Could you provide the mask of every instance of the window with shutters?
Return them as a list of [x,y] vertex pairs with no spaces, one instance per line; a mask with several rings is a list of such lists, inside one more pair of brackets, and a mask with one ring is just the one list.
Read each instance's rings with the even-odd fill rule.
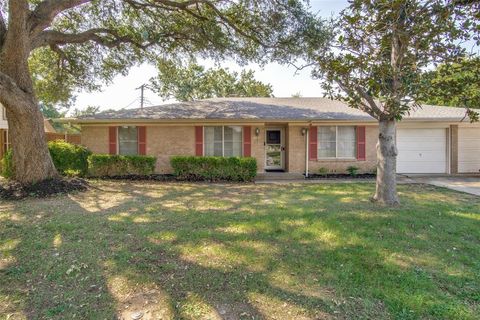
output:
[[243,131],[241,126],[204,126],[204,156],[242,157],[242,135]]
[[138,155],[138,132],[137,127],[133,126],[119,126],[118,129],[118,153],[121,155]]
[[317,143],[318,157],[320,159],[330,159],[334,158],[345,159],[351,159],[356,158],[357,152],[357,140],[356,127],[352,126],[319,126],[317,130],[317,135],[318,139]]

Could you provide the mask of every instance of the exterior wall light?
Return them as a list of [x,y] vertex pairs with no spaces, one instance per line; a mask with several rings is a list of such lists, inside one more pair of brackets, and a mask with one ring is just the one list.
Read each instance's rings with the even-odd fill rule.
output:
[[301,131],[301,135],[304,136],[305,136],[305,135],[307,131],[307,129],[306,128],[302,128]]
[[257,128],[255,128],[255,135],[258,136],[259,136],[260,132],[260,130],[257,126]]

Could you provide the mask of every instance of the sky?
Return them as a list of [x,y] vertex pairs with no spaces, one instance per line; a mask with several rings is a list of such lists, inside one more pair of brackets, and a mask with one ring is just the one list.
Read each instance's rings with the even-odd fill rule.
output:
[[[115,77],[112,83],[105,87],[99,92],[80,92],[77,96],[73,109],[84,109],[88,106],[99,106],[100,110],[130,108],[136,108],[140,106],[140,90],[136,90],[140,85],[147,82],[156,75],[156,68],[152,65],[145,64],[140,66],[131,68],[127,76],[119,76]],[[314,97],[323,95],[318,80],[311,79],[309,69],[305,69],[298,71],[292,66],[280,65],[276,63],[269,64],[263,67],[253,64],[241,67],[231,61],[225,61],[220,65],[234,71],[239,71],[243,69],[251,69],[255,71],[255,78],[265,83],[271,84],[273,88],[273,93],[275,97],[289,97],[299,92],[303,97]],[[342,10],[347,4],[347,0],[310,0],[310,5],[313,12],[317,12],[323,17],[328,18]],[[162,98],[150,91],[146,89],[145,94],[146,105],[156,105],[166,103]],[[213,67],[213,61],[203,61],[202,64],[206,67]]]

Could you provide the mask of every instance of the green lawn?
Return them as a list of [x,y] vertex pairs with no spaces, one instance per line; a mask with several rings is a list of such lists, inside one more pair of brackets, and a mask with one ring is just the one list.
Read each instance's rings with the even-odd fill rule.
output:
[[129,319],[132,312],[139,310],[145,312],[143,319],[442,319],[480,319],[480,198],[437,188],[418,185],[403,185],[399,187],[402,205],[393,209],[382,207],[367,200],[373,191],[374,184],[231,185],[100,182],[92,182],[94,188],[86,193],[40,200],[0,203],[0,318],[111,319],[116,317]]

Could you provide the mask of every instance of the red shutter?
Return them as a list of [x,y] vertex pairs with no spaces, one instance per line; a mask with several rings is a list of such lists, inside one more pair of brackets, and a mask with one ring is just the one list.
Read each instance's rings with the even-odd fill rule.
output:
[[309,130],[309,160],[317,160],[317,127],[313,126],[311,126]]
[[198,156],[203,156],[203,126],[195,126],[195,155]]
[[109,154],[117,154],[117,127],[109,127]]
[[139,155],[146,155],[146,127],[144,126],[139,126],[138,128],[137,126],[138,140],[138,151]]
[[366,160],[366,130],[365,126],[357,126],[357,160],[364,161]]
[[250,157],[251,155],[251,126],[244,126],[243,129],[243,156],[246,157]]

